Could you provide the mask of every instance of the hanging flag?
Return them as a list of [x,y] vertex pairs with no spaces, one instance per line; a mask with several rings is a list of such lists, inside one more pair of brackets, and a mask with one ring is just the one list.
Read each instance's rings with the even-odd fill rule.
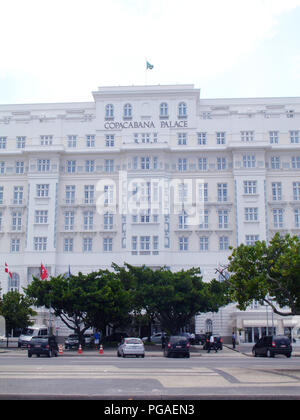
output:
[[12,273],[9,271],[7,263],[5,261],[5,271],[10,277],[11,279],[12,277]]
[[146,70],[150,69],[151,71],[154,67],[154,65],[150,64],[147,60],[146,62]]
[[46,269],[43,265],[44,264],[41,264],[40,271],[40,279],[43,280],[47,279],[48,277],[48,273]]

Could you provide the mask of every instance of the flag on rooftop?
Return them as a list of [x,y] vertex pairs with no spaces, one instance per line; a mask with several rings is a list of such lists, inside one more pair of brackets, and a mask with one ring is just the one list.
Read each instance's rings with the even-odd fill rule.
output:
[[151,71],[154,67],[154,65],[150,64],[147,60],[146,63],[146,67],[147,71],[149,68]]

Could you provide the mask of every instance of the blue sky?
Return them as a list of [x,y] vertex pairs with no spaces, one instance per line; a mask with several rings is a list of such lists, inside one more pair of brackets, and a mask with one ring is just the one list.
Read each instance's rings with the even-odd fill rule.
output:
[[[24,103],[82,101],[92,101],[91,92],[101,86],[157,84],[190,83],[201,89],[201,96],[206,98],[227,97],[300,96],[300,0],[184,0],[55,0],[11,0],[7,2],[1,0],[1,8],[0,103]],[[154,70],[145,71],[146,58],[154,65]]]

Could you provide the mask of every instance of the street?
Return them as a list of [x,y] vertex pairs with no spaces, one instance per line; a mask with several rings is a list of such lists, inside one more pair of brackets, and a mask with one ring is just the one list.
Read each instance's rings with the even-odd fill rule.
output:
[[289,398],[300,399],[300,377],[299,356],[288,359],[283,356],[278,356],[274,359],[262,358],[254,358],[225,348],[222,352],[210,353],[192,354],[190,359],[167,359],[158,354],[153,357],[146,355],[145,359],[131,358],[122,359],[112,355],[102,356],[96,353],[79,355],[75,352],[54,358],[28,358],[26,350],[10,353],[0,353],[0,399],[38,398],[75,399],[179,399],[220,398],[224,399],[241,398],[266,398],[270,399]]

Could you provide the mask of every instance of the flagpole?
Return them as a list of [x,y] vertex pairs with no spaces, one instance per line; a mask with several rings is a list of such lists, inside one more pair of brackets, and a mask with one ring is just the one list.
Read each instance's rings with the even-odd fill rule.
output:
[[147,57],[145,61],[146,61],[145,78],[145,84],[147,87]]

